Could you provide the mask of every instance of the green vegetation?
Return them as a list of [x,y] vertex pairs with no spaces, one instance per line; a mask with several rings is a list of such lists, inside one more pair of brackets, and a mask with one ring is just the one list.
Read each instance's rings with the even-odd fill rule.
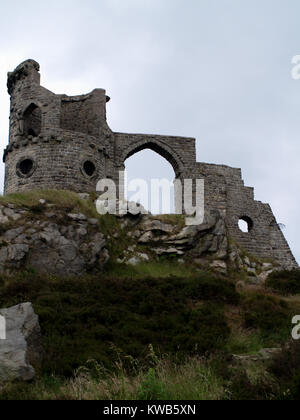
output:
[[135,279],[151,277],[157,278],[178,277],[195,277],[195,270],[193,266],[186,264],[180,264],[177,260],[173,261],[169,259],[165,260],[162,258],[158,261],[141,262],[135,266],[110,262],[107,264],[103,273],[103,276],[110,278],[112,277],[119,278],[137,278]]
[[[61,278],[39,274],[33,267],[10,277],[0,273],[0,308],[30,301],[39,317],[43,337],[44,359],[33,383],[13,383],[0,386],[0,399],[103,399],[107,400],[128,399],[164,400],[243,399],[300,399],[300,343],[295,343],[287,348],[269,364],[251,361],[240,365],[233,361],[232,355],[254,355],[264,347],[283,347],[291,335],[293,316],[300,312],[300,270],[275,272],[268,278],[266,286],[246,287],[237,291],[235,284],[240,280],[246,280],[246,273],[230,270],[227,278],[201,270],[188,258],[183,262],[171,256],[157,257],[147,248],[136,244],[136,240],[126,234],[135,226],[111,215],[99,216],[96,211],[92,193],[89,200],[82,200],[74,192],[49,190],[29,192],[0,197],[0,202],[15,204],[31,210],[27,219],[18,220],[19,224],[30,223],[32,218],[43,218],[41,197],[57,210],[57,223],[63,222],[66,212],[79,213],[98,220],[101,230],[106,236],[111,259],[104,269],[102,274],[77,278]],[[130,257],[133,244],[132,256],[137,252],[146,253],[150,259],[135,266],[117,263],[117,258]],[[183,227],[183,216],[163,215],[158,217],[162,222]],[[253,261],[253,257],[243,253]]]
[[253,294],[245,298],[243,303],[244,311],[245,327],[248,329],[255,329],[259,334],[264,347],[275,347],[279,342],[283,342],[289,338],[291,327],[291,320],[294,314],[285,301],[275,297],[257,293],[253,293]]
[[[143,265],[129,268],[135,271],[132,276],[117,276],[112,267],[99,277],[69,278],[57,278],[41,275],[32,268],[11,278],[1,275],[0,280],[0,306],[4,307],[31,300],[40,318],[45,354],[43,365],[34,382],[27,384],[16,383],[4,385],[0,394],[0,399],[142,399],[269,399],[296,398],[300,363],[293,357],[291,381],[287,377],[280,383],[284,369],[276,370],[273,365],[269,370],[262,364],[254,364],[238,368],[232,364],[231,354],[252,354],[265,347],[282,345],[289,335],[291,328],[291,315],[299,306],[299,301],[288,301],[269,295],[264,291],[237,293],[232,282],[202,272],[183,276],[178,265],[172,276],[166,276],[166,271],[156,266],[156,277],[145,277]],[[236,316],[230,316],[228,311],[232,311]]]
[[100,364],[94,360],[90,360],[83,366],[77,369],[71,378],[65,378],[61,376],[49,375],[40,376],[32,383],[12,383],[4,385],[0,394],[0,400],[149,400],[280,400],[299,400],[300,390],[300,342],[295,342],[285,349],[266,367],[263,363],[255,362],[249,363],[245,366],[235,366],[230,358],[221,353],[209,357],[191,356],[179,361],[167,355],[158,357],[150,346],[142,361],[123,354],[120,350],[113,348],[116,354],[115,368],[113,372],[106,369]]
[[45,199],[48,203],[71,212],[72,211],[79,211],[90,217],[97,217],[99,216],[92,200],[83,200],[79,198],[78,194],[70,191],[62,190],[34,190],[20,193],[9,194],[5,196],[0,196],[0,204],[13,204],[20,207],[24,207],[34,211],[39,212],[43,207],[40,202],[41,199]]
[[275,290],[285,295],[289,295],[290,294],[294,295],[296,294],[300,294],[300,269],[296,269],[291,271],[281,271],[273,272],[269,277],[267,281],[266,285]]
[[0,277],[0,307],[6,307],[22,302],[31,301],[40,318],[46,355],[43,368],[43,372],[69,375],[87,360],[93,358],[109,369],[112,364],[110,342],[136,358],[141,357],[150,343],[161,353],[165,352],[183,354],[202,354],[222,348],[230,333],[224,318],[224,304],[238,304],[238,296],[233,285],[221,279],[216,279],[207,274],[196,277],[136,278],[91,277],[67,279],[60,279],[28,272],[19,274],[13,278]]

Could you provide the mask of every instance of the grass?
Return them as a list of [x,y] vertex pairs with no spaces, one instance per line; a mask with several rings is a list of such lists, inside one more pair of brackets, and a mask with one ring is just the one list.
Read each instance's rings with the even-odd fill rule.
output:
[[110,277],[127,278],[132,278],[153,277],[157,278],[180,277],[195,277],[195,271],[193,267],[187,264],[182,264],[177,262],[176,260],[172,261],[169,260],[165,261],[163,259],[158,261],[142,262],[135,266],[128,265],[124,264],[108,263],[106,267],[105,266],[104,276]]
[[183,354],[202,354],[222,348],[231,333],[224,319],[224,304],[237,304],[238,296],[232,284],[203,273],[196,277],[130,278],[102,277],[68,278],[55,278],[28,272],[17,275],[13,278],[0,276],[0,307],[8,307],[21,302],[31,301],[40,319],[46,356],[43,365],[43,372],[48,374],[71,375],[74,370],[91,358],[102,364],[107,368],[111,368],[114,361],[110,346],[110,342],[136,358],[142,357],[148,345],[152,343],[156,351]]
[[[117,217],[110,215],[101,216],[97,214],[92,195],[90,200],[81,200],[75,192],[50,190],[29,192],[0,197],[0,203],[10,203],[32,210],[30,216],[41,218],[44,207],[38,201],[43,198],[56,209],[98,218],[101,231],[108,237],[108,246],[111,258],[101,275],[70,278],[41,275],[32,267],[11,277],[0,275],[0,307],[8,307],[22,302],[31,301],[40,319],[45,355],[41,369],[32,383],[12,383],[0,388],[0,399],[99,399],[103,400],[134,399],[160,400],[249,399],[298,399],[300,394],[299,349],[285,350],[270,368],[260,363],[236,367],[232,365],[231,354],[254,354],[264,347],[280,347],[291,336],[291,318],[300,311],[300,307],[299,270],[273,273],[267,282],[267,287],[237,292],[234,283],[238,275],[232,272],[227,279],[204,271],[196,271],[192,259],[180,264],[176,258],[162,257],[158,259],[147,251],[151,261],[132,266],[115,263],[135,240],[126,235],[133,226],[123,226]],[[175,215],[163,215],[156,218],[166,223],[183,227],[184,217]],[[137,246],[134,252],[145,252],[144,248]]]
[[70,212],[74,211],[81,212],[88,217],[94,218],[99,218],[99,216],[92,200],[83,200],[76,193],[65,190],[33,190],[31,191],[27,191],[23,193],[17,193],[0,196],[0,204],[12,204],[18,207],[23,207],[35,211],[40,211],[43,207],[40,203],[41,198],[42,199],[46,200],[48,204],[52,204],[58,208],[66,210]]
[[[113,372],[107,370],[100,364],[94,360],[90,360],[83,366],[79,367],[71,378],[66,378],[54,375],[44,375],[36,379],[31,383],[10,383],[3,385],[0,394],[0,400],[104,400],[108,401],[119,400],[141,400],[154,401],[167,400],[171,401],[190,400],[299,400],[300,394],[300,356],[299,348],[300,342],[296,342],[274,357],[267,365],[261,362],[249,362],[245,365],[235,365],[225,356],[220,353],[209,357],[190,356],[178,362],[176,358],[168,355],[157,356],[150,345],[143,361],[138,360],[115,349],[117,353],[116,368]],[[132,366],[130,373],[127,367],[128,363]]]
[[293,295],[300,294],[300,269],[295,269],[291,271],[277,271],[272,273],[268,278],[266,284],[269,287],[282,294],[287,295]]
[[255,329],[259,334],[263,347],[275,347],[279,344],[283,344],[290,336],[291,332],[291,320],[294,315],[293,310],[284,299],[263,293],[253,292],[245,296],[242,303],[244,314],[244,326],[248,329]]
[[231,334],[225,348],[228,353],[233,354],[255,354],[264,347],[263,341],[259,334],[256,330],[244,329],[243,328],[232,330]]
[[0,399],[5,400],[13,399],[26,400],[171,400],[217,400],[226,397],[222,378],[217,376],[209,362],[199,357],[192,357],[181,363],[172,362],[167,358],[159,359],[153,367],[145,370],[141,369],[134,375],[129,375],[122,366],[113,374],[109,373],[94,361],[90,361],[88,365],[77,370],[72,378],[65,379],[54,376],[45,376],[31,384],[7,384],[0,395]]

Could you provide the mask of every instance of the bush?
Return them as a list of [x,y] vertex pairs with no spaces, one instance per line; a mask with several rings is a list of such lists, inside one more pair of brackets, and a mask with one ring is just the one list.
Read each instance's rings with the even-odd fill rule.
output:
[[287,295],[290,294],[300,294],[300,269],[295,269],[291,271],[284,270],[272,273],[267,280],[266,285],[271,288],[279,292]]
[[292,315],[286,302],[270,296],[255,293],[247,298],[243,304],[244,310],[244,324],[247,329],[255,329],[259,331],[265,346],[272,346],[277,345],[285,340],[289,337],[291,330],[291,317]]
[[0,307],[6,307],[28,301],[32,302],[35,310],[39,316],[46,355],[42,369],[45,374],[71,375],[73,371],[89,359],[93,359],[110,369],[114,366],[114,357],[111,350],[111,343],[135,358],[142,358],[148,345],[152,344],[158,353],[201,354],[214,351],[225,344],[230,332],[224,319],[224,303],[232,304],[238,301],[238,297],[232,284],[214,278],[207,274],[192,278],[171,277],[162,279],[89,277],[81,278],[54,278],[27,271],[12,278],[0,277]]
[[300,396],[300,341],[293,341],[285,347],[281,353],[274,357],[272,364],[269,369],[272,374],[274,375],[277,380],[280,387],[280,391],[277,396],[277,399],[284,400],[298,400],[299,402]]

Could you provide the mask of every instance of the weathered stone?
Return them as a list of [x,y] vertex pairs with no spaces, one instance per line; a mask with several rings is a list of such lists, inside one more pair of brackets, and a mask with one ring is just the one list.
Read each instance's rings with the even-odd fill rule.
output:
[[87,217],[85,215],[81,214],[68,214],[68,217],[73,220],[76,221],[86,221],[87,219]]
[[57,215],[53,212],[45,212],[45,215],[46,217],[52,219],[50,218],[55,218],[56,216]]
[[270,270],[268,271],[264,271],[258,276],[260,283],[264,284],[266,281],[268,277],[273,271],[274,270]]
[[143,253],[137,253],[137,257],[144,261],[149,261],[149,256],[147,254]]
[[269,271],[273,269],[273,265],[270,263],[263,263],[262,266],[262,270],[265,271]]
[[224,261],[218,260],[217,260],[210,264],[210,268],[219,272],[222,273],[226,274],[227,272],[227,265]]
[[164,223],[159,220],[154,220],[148,219],[140,225],[140,229],[146,232],[151,231],[157,231],[167,233],[172,233],[174,229],[174,226],[167,224]]
[[247,257],[244,257],[244,261],[247,266],[251,266],[250,260],[249,257],[245,256]]
[[[106,241],[102,233],[98,229],[97,233],[93,227],[93,234],[89,234],[86,218],[76,215],[76,218],[69,218],[69,224],[62,226],[52,222],[41,222],[37,220],[32,221],[32,227],[27,229],[22,226],[13,229],[9,229],[0,236],[1,245],[0,250],[0,272],[5,272],[10,273],[21,268],[26,269],[26,267],[31,266],[44,273],[63,276],[68,275],[80,275],[88,271],[100,270],[109,258],[108,250],[105,247]],[[59,219],[63,216],[58,210],[55,214]]]
[[90,218],[89,220],[88,218],[88,223],[94,226],[98,225],[98,220],[94,218]]
[[21,227],[17,228],[8,230],[3,234],[3,238],[7,241],[11,241],[15,239],[22,233],[24,229],[23,227]]
[[87,193],[79,193],[78,195],[80,199],[88,201],[90,199],[90,195]]
[[4,216],[0,214],[0,224],[5,224],[9,223],[9,218],[6,216]]
[[257,272],[256,274],[256,269],[254,268],[252,268],[248,266],[246,266],[246,269],[247,273],[252,274],[254,276],[256,276]]
[[140,264],[141,261],[140,258],[139,258],[135,256],[135,257],[130,258],[126,263],[128,265],[136,266],[136,265]]
[[86,229],[82,227],[78,228],[76,232],[79,237],[83,237],[87,235],[87,233],[88,233]]
[[5,267],[5,266],[19,268],[22,261],[26,256],[29,250],[29,249],[28,245],[22,244],[13,244],[5,247],[0,248],[0,270],[3,271]]
[[156,254],[160,256],[161,255],[172,255],[170,254],[179,255],[184,255],[184,252],[175,248],[169,247],[171,248],[154,248],[152,249]]
[[146,232],[139,238],[138,242],[144,244],[150,243],[151,242],[154,240],[154,236],[153,232],[149,231],[147,232]]
[[31,303],[25,303],[6,309],[0,309],[0,315],[4,317],[6,322],[6,340],[0,340],[0,382],[12,381],[16,379],[26,381],[33,379],[35,375],[35,371],[34,366],[38,367],[41,362],[43,353],[39,322],[36,314],[35,314]]
[[[117,201],[117,209],[125,204],[123,195],[124,183],[118,176],[127,158],[144,149],[149,148],[157,152],[171,163],[177,180],[182,182],[188,178],[194,181],[201,179],[205,179],[204,210],[204,222],[196,228],[197,234],[189,236],[186,246],[194,246],[200,237],[208,232],[213,235],[210,240],[201,240],[195,254],[214,252],[221,245],[214,236],[223,236],[225,223],[228,236],[248,252],[260,258],[271,258],[283,268],[299,268],[269,206],[254,199],[254,189],[244,185],[240,169],[196,161],[196,139],[176,136],[136,134],[113,132],[107,124],[106,111],[106,104],[109,99],[104,89],[95,89],[91,93],[78,96],[56,95],[40,85],[39,64],[33,60],[26,60],[13,71],[8,74],[7,86],[11,101],[9,143],[4,152],[3,158],[6,168],[5,184],[4,188],[5,194],[40,189],[66,189],[85,195],[95,191],[99,180],[109,178],[116,183],[120,198]],[[135,215],[136,206],[129,206],[130,219],[124,215],[119,216],[127,219],[125,226],[131,226],[139,222],[145,210],[141,208],[139,214]],[[242,232],[238,226],[239,219],[248,222],[249,233]],[[0,224],[9,223],[7,216],[0,214]],[[188,192],[184,186],[183,193],[195,199],[195,191]],[[172,235],[171,228],[165,228],[165,233]],[[182,197],[178,195],[175,202],[182,201]],[[177,241],[187,239],[178,237]]]

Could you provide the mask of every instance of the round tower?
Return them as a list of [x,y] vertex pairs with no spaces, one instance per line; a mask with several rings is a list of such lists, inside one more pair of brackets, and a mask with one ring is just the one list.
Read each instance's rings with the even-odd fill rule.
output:
[[4,152],[3,159],[5,163],[5,194],[14,192],[37,189],[67,189],[78,192],[86,192],[95,191],[97,182],[101,179],[107,177],[114,170],[110,157],[113,152],[113,134],[106,122],[106,104],[109,100],[103,89],[95,89],[89,94],[77,96],[57,95],[44,88],[40,84],[39,64],[33,60],[27,60],[19,65],[13,72],[8,73],[7,87],[11,98],[10,115],[9,143]]

